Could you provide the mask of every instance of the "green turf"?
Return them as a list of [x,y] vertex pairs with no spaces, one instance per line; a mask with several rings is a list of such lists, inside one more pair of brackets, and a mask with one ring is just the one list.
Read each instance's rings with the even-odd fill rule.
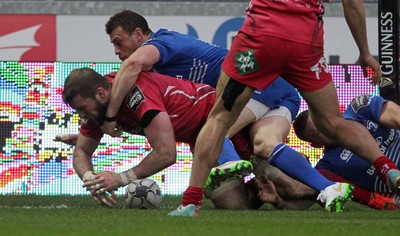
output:
[[144,235],[148,236],[169,235],[187,235],[191,236],[200,235],[208,236],[221,235],[239,235],[243,236],[274,235],[333,235],[337,236],[352,235],[398,235],[400,223],[400,211],[378,211],[353,203],[348,203],[344,213],[330,213],[316,205],[307,211],[277,211],[267,205],[258,210],[238,211],[216,210],[207,199],[197,218],[170,217],[166,214],[179,205],[180,197],[164,197],[162,210],[144,210],[124,209],[122,205],[123,197],[120,197],[121,207],[109,209],[98,207],[89,196],[0,196],[0,235],[125,235],[133,236]]

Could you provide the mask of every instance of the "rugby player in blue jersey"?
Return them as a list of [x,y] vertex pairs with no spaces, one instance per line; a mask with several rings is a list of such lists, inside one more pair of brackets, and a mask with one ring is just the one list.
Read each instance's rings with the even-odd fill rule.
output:
[[[309,116],[308,110],[300,113],[293,122],[294,129],[299,138],[310,143],[314,147],[319,148],[324,147],[324,154],[315,167],[319,172],[332,181],[350,183],[353,187],[354,201],[379,210],[398,210],[400,203],[400,198],[392,192],[389,186],[379,178],[374,167],[367,161],[361,158],[351,151],[342,147],[332,140],[324,135],[317,129]],[[257,189],[246,189],[243,180],[232,180],[223,184],[210,194],[210,198],[216,207],[228,209],[245,209],[258,207],[264,202],[270,203],[278,209],[307,209],[316,202],[312,198],[317,192],[287,176],[276,168],[269,166],[267,162],[261,160],[255,170]],[[343,115],[345,119],[357,121],[366,127],[379,145],[382,152],[398,166],[400,166],[400,106],[379,96],[371,96],[364,95],[355,97]]]
[[[379,177],[374,166],[351,151],[341,146],[321,133],[315,126],[306,110],[301,113],[296,118],[293,124],[295,132],[299,138],[310,143],[315,147],[324,147],[323,157],[319,161],[315,167],[318,171],[328,178],[336,181],[340,178],[364,189],[371,192],[386,193],[392,193],[388,183],[383,182]],[[400,165],[400,107],[395,103],[378,96],[373,96],[363,95],[353,99],[343,115],[345,119],[356,121],[364,125],[369,131],[376,141],[383,153],[399,167]],[[359,196],[363,198],[367,197]]]

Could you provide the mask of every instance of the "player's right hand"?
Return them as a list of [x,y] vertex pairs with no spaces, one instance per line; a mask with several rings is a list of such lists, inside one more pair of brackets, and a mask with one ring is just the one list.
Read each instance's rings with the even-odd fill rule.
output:
[[367,77],[367,67],[370,67],[374,72],[374,74],[368,78],[371,84],[376,85],[379,83],[382,78],[382,73],[381,71],[379,62],[371,55],[373,54],[368,54],[364,55],[360,55],[359,60],[361,66],[363,70],[364,76],[365,77]]
[[[117,195],[113,192],[115,191],[104,191],[100,193],[97,190],[97,186],[90,186],[86,187],[86,190],[90,192],[93,198],[99,205],[104,206],[111,207],[117,205]],[[82,180],[85,182],[93,180],[96,178],[92,171],[87,171],[83,176]]]

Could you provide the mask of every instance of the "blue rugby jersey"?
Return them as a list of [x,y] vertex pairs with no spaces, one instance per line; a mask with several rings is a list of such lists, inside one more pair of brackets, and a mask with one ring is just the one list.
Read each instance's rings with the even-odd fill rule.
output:
[[[182,79],[186,79],[196,83],[205,83],[215,88],[220,75],[222,63],[229,50],[220,47],[197,39],[191,36],[164,29],[160,29],[152,34],[148,40],[142,45],[153,45],[160,51],[160,59],[153,67],[153,71],[163,74]],[[292,118],[296,117],[300,104],[300,98],[296,89],[280,77],[266,89],[261,91],[257,89],[252,97],[256,100],[259,101],[272,109],[281,106],[287,107],[292,112]]]
[[[399,167],[400,149],[400,131],[395,129],[386,128],[380,125],[379,120],[383,104],[388,101],[378,96],[367,96],[365,95],[356,97],[348,107],[346,111],[343,115],[345,119],[357,121],[364,125],[369,131],[379,145],[382,152],[387,156]],[[375,168],[367,161],[361,158],[349,150],[341,147],[332,147],[325,150],[323,158],[317,163],[316,168],[330,171],[367,190],[379,192],[390,192],[389,187],[383,182],[379,178],[375,172]]]
[[207,43],[191,36],[164,29],[161,29],[152,34],[148,40],[143,45],[153,44],[160,52],[160,59],[153,67],[153,71],[163,74],[182,79],[186,79],[196,83],[205,83],[215,88],[219,78],[222,63],[228,51],[218,46]]

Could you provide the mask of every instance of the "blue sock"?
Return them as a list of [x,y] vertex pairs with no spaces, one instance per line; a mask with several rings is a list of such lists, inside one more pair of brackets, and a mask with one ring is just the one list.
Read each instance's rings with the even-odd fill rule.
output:
[[225,137],[223,145],[222,150],[219,157],[218,162],[219,165],[223,164],[230,161],[234,161],[241,160],[241,159],[234,148],[234,147],[231,141],[226,137]]
[[288,146],[284,144],[278,144],[275,148],[272,154],[269,158],[269,162],[274,166],[278,168],[283,172],[289,176],[303,183],[316,190],[320,191],[335,183],[327,179],[321,174],[313,168],[303,155],[294,150]]

